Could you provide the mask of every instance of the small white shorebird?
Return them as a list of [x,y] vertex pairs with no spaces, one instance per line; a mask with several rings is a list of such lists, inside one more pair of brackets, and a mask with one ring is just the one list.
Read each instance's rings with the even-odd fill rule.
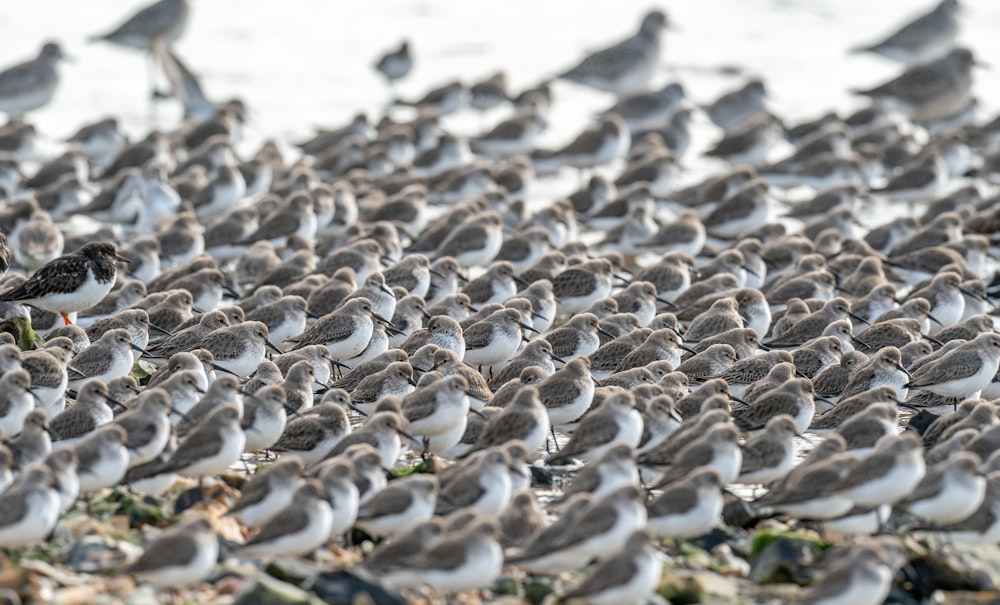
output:
[[46,42],[36,58],[20,63],[0,72],[0,111],[16,116],[47,105],[54,95],[59,83],[59,75],[56,68],[58,61],[67,59],[60,46],[54,42]]

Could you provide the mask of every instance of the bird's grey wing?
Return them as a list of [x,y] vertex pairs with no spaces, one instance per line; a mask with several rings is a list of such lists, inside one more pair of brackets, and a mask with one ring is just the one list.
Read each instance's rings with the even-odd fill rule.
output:
[[284,509],[262,527],[260,532],[247,542],[247,546],[251,546],[269,541],[283,536],[301,531],[307,527],[310,519],[306,510],[295,506],[291,506]]

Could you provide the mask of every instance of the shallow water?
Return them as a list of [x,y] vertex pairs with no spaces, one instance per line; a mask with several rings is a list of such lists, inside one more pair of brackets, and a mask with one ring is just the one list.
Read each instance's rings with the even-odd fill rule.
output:
[[[585,50],[632,33],[645,9],[665,5],[677,29],[667,35],[663,78],[684,82],[691,99],[706,103],[722,90],[738,85],[743,76],[720,75],[716,68],[730,65],[747,74],[764,75],[772,92],[773,107],[782,117],[807,118],[833,108],[845,113],[861,104],[846,92],[852,86],[870,85],[896,73],[897,64],[875,57],[847,55],[846,48],[873,39],[926,3],[906,0],[715,0],[666,4],[640,0],[589,3],[515,0],[487,4],[454,0],[382,0],[366,3],[318,2],[314,0],[193,0],[192,20],[176,51],[203,78],[206,91],[214,98],[244,97],[254,112],[249,137],[302,135],[314,126],[337,124],[362,109],[372,116],[380,113],[390,93],[369,66],[377,55],[407,36],[416,53],[416,67],[399,94],[414,94],[458,76],[468,83],[504,68],[514,89],[534,84],[576,61]],[[0,4],[0,66],[34,54],[45,39],[57,38],[76,61],[63,68],[63,84],[52,104],[34,116],[44,132],[56,138],[69,134],[82,122],[110,114],[123,116],[133,131],[145,130],[150,124],[148,63],[142,54],[102,43],[86,43],[87,36],[109,29],[143,3],[130,0],[10,0]],[[984,0],[965,0],[964,40],[986,61],[1000,67],[1000,3]],[[557,143],[576,133],[591,112],[609,104],[609,96],[559,85],[555,90],[556,108],[547,141]],[[154,122],[167,126],[175,124],[179,112],[171,102],[158,107]],[[466,132],[476,132],[482,123],[475,116],[457,116],[451,126]],[[981,72],[979,90],[983,94],[995,73]],[[998,98],[982,99],[987,113],[998,109]]]

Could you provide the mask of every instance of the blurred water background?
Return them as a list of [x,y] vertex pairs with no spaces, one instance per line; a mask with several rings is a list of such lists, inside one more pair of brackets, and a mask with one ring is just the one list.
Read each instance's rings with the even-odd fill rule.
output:
[[[723,90],[739,85],[749,75],[765,75],[775,112],[788,119],[809,118],[832,108],[844,112],[862,103],[848,94],[849,87],[873,84],[897,73],[899,65],[873,56],[847,55],[848,47],[871,40],[929,4],[903,0],[713,0],[656,4],[648,0],[590,1],[516,0],[488,3],[459,0],[376,0],[368,2],[326,2],[311,0],[193,0],[191,23],[175,50],[201,78],[212,98],[243,97],[251,107],[253,120],[248,129],[248,144],[263,136],[293,137],[307,134],[314,126],[338,124],[362,109],[372,117],[380,116],[390,92],[370,67],[374,57],[404,37],[410,39],[417,59],[414,71],[397,92],[410,96],[457,77],[469,83],[504,68],[514,89],[530,86],[577,61],[585,51],[633,33],[642,13],[655,5],[666,9],[677,29],[667,34],[662,79],[681,81],[694,101],[707,102]],[[111,114],[123,117],[130,130],[142,132],[152,124],[170,128],[180,115],[175,103],[163,103],[150,115],[148,61],[143,54],[107,44],[86,42],[87,36],[108,30],[143,3],[132,0],[6,0],[0,3],[0,66],[34,55],[45,39],[58,39],[75,60],[62,68],[63,83],[52,104],[32,116],[47,136],[68,136],[80,123]],[[995,69],[979,72],[979,91],[988,91],[1000,68],[1000,1],[963,0],[963,41]],[[609,104],[609,96],[587,90],[561,95],[570,84],[557,84],[551,127],[543,142],[560,143],[580,129],[591,112]],[[462,114],[448,125],[472,134],[492,119]],[[995,95],[982,103],[983,115],[992,115],[999,97]]]

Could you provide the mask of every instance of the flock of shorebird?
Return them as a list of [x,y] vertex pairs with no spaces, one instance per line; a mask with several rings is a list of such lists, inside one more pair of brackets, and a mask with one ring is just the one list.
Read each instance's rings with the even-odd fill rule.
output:
[[[113,117],[83,127],[56,158],[34,158],[35,128],[20,115],[47,104],[56,90],[61,49],[49,42],[35,59],[0,72],[0,110],[16,116],[0,129],[0,265],[0,308],[8,330],[0,334],[0,547],[12,552],[44,542],[64,513],[115,488],[169,499],[179,476],[207,481],[269,453],[226,512],[246,528],[246,541],[223,554],[253,561],[309,555],[359,531],[379,542],[352,571],[397,589],[443,593],[490,589],[502,571],[553,576],[594,566],[559,598],[596,603],[644,602],[654,596],[665,562],[659,538],[693,539],[721,526],[725,503],[743,500],[746,526],[810,521],[847,538],[794,599],[803,603],[881,603],[908,558],[899,530],[960,542],[1000,543],[1000,343],[987,294],[992,234],[1000,229],[1000,199],[988,196],[1000,168],[1000,121],[978,122],[972,88],[975,56],[958,44],[958,3],[947,0],[877,44],[857,49],[906,63],[898,78],[859,93],[873,102],[846,118],[832,112],[807,123],[787,125],[768,111],[765,84],[758,79],[699,108],[676,82],[654,90],[667,16],[651,10],[632,37],[590,55],[557,78],[617,95],[616,102],[563,148],[543,150],[534,143],[558,105],[551,81],[514,95],[501,74],[469,87],[452,82],[415,101],[412,121],[357,119],[301,142],[294,161],[273,141],[245,160],[233,150],[246,109],[241,101],[212,104],[170,46],[186,28],[189,0],[161,0],[100,39],[150,51],[160,60],[191,119],[180,129],[129,141]],[[195,511],[165,530],[122,572],[163,588],[208,580],[221,553],[212,517]],[[723,134],[705,155],[717,159],[716,174],[682,189],[677,182],[691,143],[690,117],[702,110]],[[487,133],[466,139],[444,130],[440,117],[468,109],[513,109]],[[592,174],[584,186],[560,199],[537,200],[531,184],[569,167]],[[407,76],[414,62],[406,42],[374,64],[390,84]],[[532,482],[544,467],[570,477],[550,501],[538,498]],[[751,500],[729,491],[733,484],[756,486]],[[425,472],[397,473],[423,459]]]

